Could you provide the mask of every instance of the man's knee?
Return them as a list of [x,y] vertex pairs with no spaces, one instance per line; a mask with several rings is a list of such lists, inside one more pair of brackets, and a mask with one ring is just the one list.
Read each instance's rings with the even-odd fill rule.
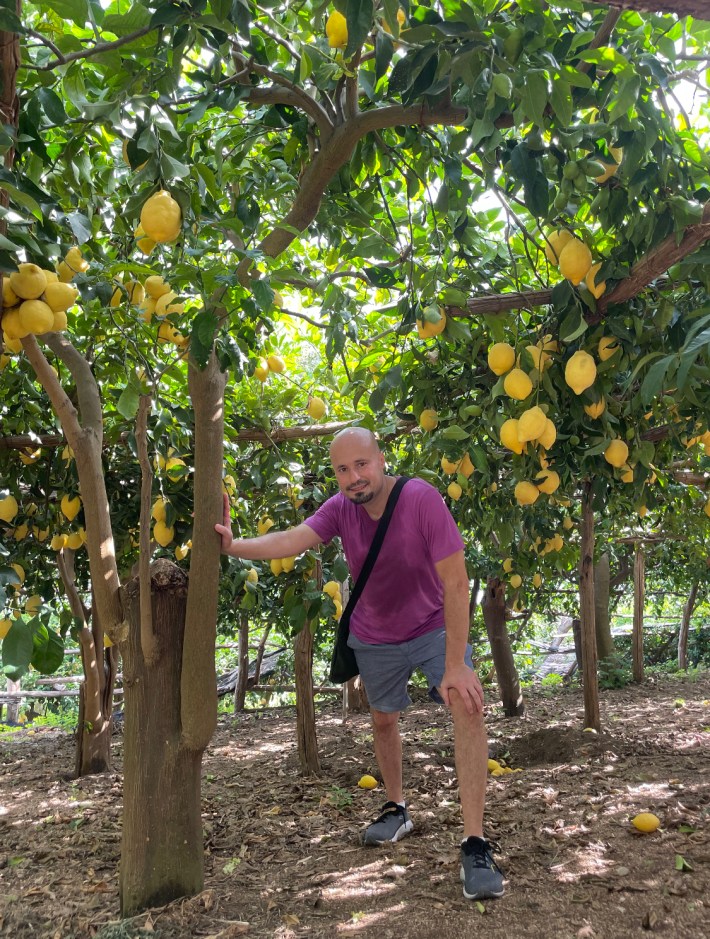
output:
[[385,712],[371,709],[371,718],[374,730],[377,732],[385,732],[397,726],[400,714],[400,712]]
[[451,690],[449,694],[450,708],[451,715],[455,723],[459,722],[477,730],[483,729],[485,725],[484,715],[482,711],[469,712],[461,696],[455,690]]

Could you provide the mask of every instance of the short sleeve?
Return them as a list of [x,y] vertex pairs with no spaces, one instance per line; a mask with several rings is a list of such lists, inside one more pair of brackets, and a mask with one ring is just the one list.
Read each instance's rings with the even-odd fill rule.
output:
[[341,521],[341,514],[338,496],[334,496],[325,501],[313,515],[306,519],[304,523],[314,531],[320,538],[324,544],[328,543],[335,537],[340,535]]

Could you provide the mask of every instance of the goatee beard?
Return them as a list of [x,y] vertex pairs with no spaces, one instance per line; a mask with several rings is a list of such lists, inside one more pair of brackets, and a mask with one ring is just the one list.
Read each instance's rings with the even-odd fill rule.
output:
[[354,493],[349,496],[350,500],[357,504],[362,504],[366,503],[370,501],[374,498],[374,493],[370,492],[363,492],[361,493]]

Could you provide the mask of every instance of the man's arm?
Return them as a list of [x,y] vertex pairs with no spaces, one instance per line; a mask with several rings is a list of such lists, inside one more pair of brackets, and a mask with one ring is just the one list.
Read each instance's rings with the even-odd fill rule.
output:
[[215,529],[221,537],[221,549],[224,554],[251,560],[258,560],[296,556],[322,542],[318,534],[305,523],[284,531],[274,532],[248,539],[232,539],[229,497],[224,494],[224,513],[223,524],[215,524]]
[[464,659],[469,630],[470,607],[469,602],[469,582],[465,564],[464,553],[462,549],[436,563],[435,567],[443,585],[444,613],[446,636],[446,652],[445,673],[439,690],[445,703],[450,706],[449,692],[453,689],[461,696],[470,714],[481,712],[483,708],[483,696],[481,686],[476,675],[465,663]]

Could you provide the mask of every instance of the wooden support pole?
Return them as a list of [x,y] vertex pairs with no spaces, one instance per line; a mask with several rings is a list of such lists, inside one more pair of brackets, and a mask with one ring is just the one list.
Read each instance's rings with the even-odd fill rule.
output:
[[632,646],[633,680],[639,683],[643,682],[644,676],[643,647],[643,626],[645,595],[645,557],[642,544],[637,542],[635,551],[634,566],[634,601]]
[[601,727],[599,703],[595,619],[594,562],[595,533],[594,528],[594,512],[592,502],[591,482],[586,482],[584,489],[582,508],[581,547],[580,556],[580,606],[583,684],[585,716],[585,726],[599,731]]

